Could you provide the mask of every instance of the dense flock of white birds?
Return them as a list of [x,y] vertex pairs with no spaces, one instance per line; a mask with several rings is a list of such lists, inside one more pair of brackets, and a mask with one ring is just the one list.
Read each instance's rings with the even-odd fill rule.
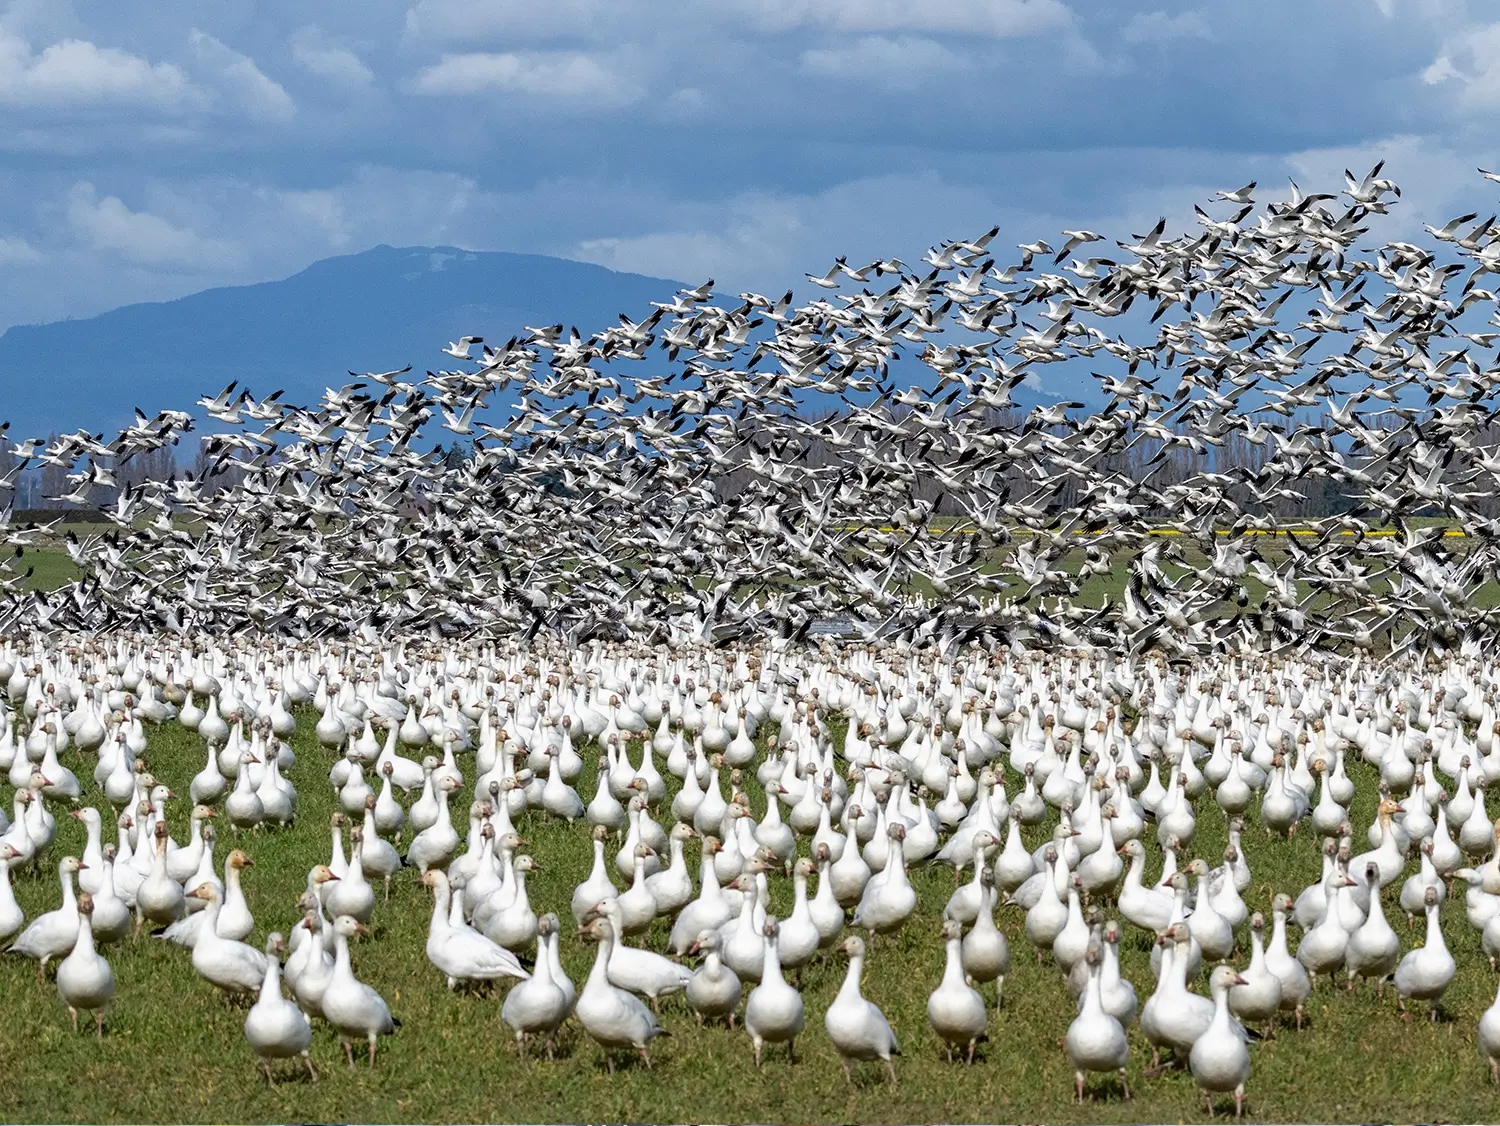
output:
[[[926,1016],[951,1053],[972,1061],[1015,955],[1053,962],[1079,1002],[1065,1042],[1081,1098],[1092,1072],[1125,1073],[1130,1023],[1209,1094],[1232,1094],[1238,1111],[1253,1072],[1252,1031],[1298,1025],[1312,989],[1341,975],[1395,989],[1402,1009],[1434,1014],[1455,973],[1489,973],[1488,964],[1456,965],[1438,923],[1440,912],[1464,912],[1490,956],[1500,953],[1500,825],[1485,809],[1486,786],[1500,775],[1494,663],[1474,649],[1440,658],[1316,664],[1245,655],[1174,669],[1158,659],[967,652],[950,659],[899,648],[754,650],[248,644],[186,647],[143,638],[3,645],[0,658],[6,697],[0,764],[15,792],[13,821],[0,821],[0,932],[43,973],[50,965],[70,1014],[92,1013],[100,1030],[117,987],[107,950],[157,926],[209,984],[255,998],[244,1034],[261,1061],[309,1056],[312,1021],[326,1021],[352,1051],[394,1031],[387,1001],[357,977],[358,943],[395,878],[419,880],[434,897],[425,956],[448,983],[507,982],[500,1014],[520,1045],[550,1052],[558,1028],[571,1018],[606,1051],[650,1051],[662,998],[681,993],[701,1019],[742,1023],[758,1063],[767,1044],[793,1047],[804,1031],[804,1001],[790,974],[832,947],[848,956],[848,975],[823,1024],[845,1065],[880,1060],[895,1079],[896,1036],[860,984],[884,937],[909,926],[946,945],[946,971],[933,985]],[[243,943],[254,926],[240,880],[254,861],[253,827],[292,829],[298,795],[285,777],[297,707],[335,763],[328,779],[338,803],[329,861],[306,872],[306,891],[262,950]],[[525,855],[514,824],[528,810],[593,836],[594,867],[565,905],[532,904],[525,876],[548,858]],[[1302,828],[1298,841],[1323,854],[1323,878],[1251,907],[1257,842]],[[207,751],[187,794],[174,796],[148,773],[150,732],[171,721],[197,730]],[[11,895],[11,871],[55,864],[61,893],[56,909],[25,920]],[[919,913],[909,868],[950,864],[960,877],[940,919]],[[1380,813],[1372,825],[1350,826],[1351,757],[1378,766]],[[1118,943],[1134,927],[1153,936],[1152,981],[1121,976]],[[592,972],[579,984],[564,975],[558,946],[576,937],[598,944]],[[89,834],[81,857],[51,855],[57,816],[80,817]],[[1230,846],[1221,857],[1195,857],[1197,827],[1228,820]],[[1476,1029],[1481,1056],[1500,1069],[1500,1001]],[[785,919],[766,918],[768,881],[791,877],[796,905]],[[172,803],[192,804],[190,839],[174,842],[165,822]],[[240,847],[216,858],[213,820],[233,826]],[[1405,942],[1386,913],[1399,910],[1427,921]],[[654,919],[671,921],[664,952],[641,945]],[[1165,871],[1145,874],[1145,839],[1164,847]],[[740,784],[751,772],[773,799],[757,809]],[[581,778],[588,744],[601,747],[597,776]]]
[[[957,646],[969,640],[1196,654],[1271,647],[1292,651],[1419,647],[1493,634],[1494,614],[1476,594],[1497,572],[1500,526],[1491,503],[1500,475],[1494,400],[1500,229],[1494,217],[1458,216],[1412,241],[1367,238],[1400,193],[1378,165],[1339,190],[1256,203],[1254,183],[1198,208],[1196,229],[1173,237],[1164,225],[1112,242],[1090,230],[1005,248],[994,231],[932,247],[920,262],[835,263],[807,302],[694,287],[587,336],[560,324],[537,326],[497,346],[467,335],[444,350],[445,371],[369,373],[306,406],[232,385],[196,406],[139,416],[113,438],[86,432],[15,442],[0,475],[0,547],[0,616],[0,629],[164,631],[185,638],[251,629],[290,637],[551,637],[693,644],[806,639],[835,619],[847,635]],[[43,468],[62,480],[56,501],[95,510],[110,531],[71,537],[67,548],[83,577],[51,593],[28,589],[26,552],[65,531],[18,524],[7,505],[20,474]],[[133,457],[172,447],[204,423],[205,474],[128,484]],[[1129,575],[1127,592],[1099,607],[1071,604],[1080,582],[1104,574]],[[1293,515],[1301,533],[1280,558],[1239,533],[1279,529]],[[1457,556],[1436,527],[1406,526],[1417,515],[1441,516],[1468,537]],[[466,460],[431,450],[440,423],[442,441],[471,443]]]

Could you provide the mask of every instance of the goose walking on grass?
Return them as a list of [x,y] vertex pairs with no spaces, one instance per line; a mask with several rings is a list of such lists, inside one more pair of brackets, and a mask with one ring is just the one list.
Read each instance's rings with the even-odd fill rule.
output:
[[283,997],[281,989],[281,957],[285,946],[282,934],[274,932],[268,936],[265,949],[267,967],[258,998],[245,1018],[244,1035],[263,1067],[268,1081],[273,1087],[275,1082],[270,1061],[301,1056],[311,1080],[316,1082],[317,1074],[310,1058],[312,1027],[303,1011]]
[[349,940],[354,934],[367,933],[367,928],[357,920],[342,914],[333,920],[333,928],[336,939],[334,967],[321,999],[322,1014],[338,1033],[343,1044],[349,1068],[355,1067],[352,1044],[355,1036],[367,1039],[369,1066],[374,1068],[378,1036],[394,1033],[396,1026],[388,1007],[378,992],[354,977],[350,959]]
[[[900,1053],[894,1033],[880,1008],[862,995],[860,981],[865,963],[865,944],[862,938],[852,934],[841,941],[837,949],[849,957],[849,965],[843,984],[825,1014],[825,1028],[839,1055],[847,1084],[852,1085],[851,1061],[882,1061],[892,1085],[897,1082],[892,1057]],[[768,942],[768,949],[776,944]]]
[[58,965],[56,979],[58,993],[68,1008],[73,1031],[78,1032],[78,1010],[90,1011],[94,1013],[97,1036],[102,1039],[104,1010],[115,995],[115,980],[109,964],[96,950],[92,927],[93,897],[85,892],[77,901],[78,924],[76,940],[72,950]]

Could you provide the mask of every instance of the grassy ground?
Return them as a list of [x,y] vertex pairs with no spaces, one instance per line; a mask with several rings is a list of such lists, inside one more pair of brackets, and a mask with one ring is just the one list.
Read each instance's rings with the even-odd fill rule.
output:
[[[943,972],[937,919],[954,883],[949,869],[915,871],[920,911],[895,939],[881,939],[867,966],[864,993],[882,1006],[900,1039],[899,1087],[888,1087],[878,1066],[857,1067],[855,1087],[846,1088],[821,1019],[843,976],[840,961],[810,969],[804,983],[807,1023],[793,1068],[777,1048],[757,1073],[745,1032],[698,1028],[680,997],[666,1003],[663,1020],[673,1036],[653,1045],[653,1069],[635,1063],[607,1076],[600,1051],[574,1023],[565,1027],[558,1059],[521,1063],[499,1018],[500,997],[450,993],[423,953],[430,898],[402,872],[390,904],[377,906],[374,936],[354,948],[354,971],[382,992],[403,1027],[382,1043],[377,1068],[346,1069],[335,1036],[320,1026],[312,1049],[323,1080],[313,1085],[287,1064],[269,1089],[241,1035],[244,1009],[229,1006],[192,971],[187,951],[150,938],[109,952],[119,989],[102,1044],[89,1032],[73,1035],[52,983],[37,984],[32,962],[0,957],[0,1119],[67,1121],[623,1121],[1166,1121],[1201,1118],[1205,1108],[1188,1075],[1143,1078],[1151,1051],[1137,1029],[1131,1031],[1130,1104],[1101,1079],[1102,1100],[1073,1106],[1071,1076],[1061,1042],[1074,1008],[1055,968],[1037,966],[1014,908],[999,913],[1015,962],[987,1043],[974,1067],[948,1064],[925,1019],[925,1000]],[[1496,979],[1457,906],[1446,911],[1445,932],[1460,966],[1438,1023],[1401,1022],[1392,999],[1322,986],[1309,1003],[1309,1025],[1254,1047],[1249,1110],[1262,1121],[1493,1120],[1499,1098],[1474,1047],[1474,1024],[1494,995]],[[303,716],[296,740],[300,819],[293,830],[244,835],[239,842],[258,863],[246,875],[246,891],[258,923],[252,942],[296,922],[294,902],[310,865],[327,860],[331,754],[311,744],[313,717]],[[529,814],[519,827],[544,867],[529,884],[535,906],[568,916],[570,893],[589,871],[590,849],[585,830]],[[1274,889],[1297,892],[1319,874],[1316,844],[1307,833],[1279,842],[1253,827],[1245,838],[1254,880],[1246,900],[1264,910]],[[152,734],[148,767],[181,794],[203,761],[199,738],[174,726]],[[59,835],[43,875],[17,877],[17,894],[29,917],[56,904],[55,861],[82,846],[80,823],[59,816]],[[1151,983],[1144,938],[1128,935],[1123,966],[1144,1001]],[[1194,853],[1213,860],[1223,851],[1223,818],[1205,809]],[[1374,773],[1357,763],[1354,822],[1363,828],[1373,816]],[[580,986],[593,956],[566,927],[564,965]],[[86,765],[69,753],[93,805],[105,805]],[[175,837],[185,839],[186,800],[177,800],[169,817]],[[790,881],[773,881],[776,914],[789,910]],[[1389,888],[1392,923],[1410,941],[1393,901],[1400,885]],[[221,862],[230,845],[226,828],[218,853]],[[591,764],[581,792],[591,796]],[[1050,828],[1027,833],[1038,844]]]

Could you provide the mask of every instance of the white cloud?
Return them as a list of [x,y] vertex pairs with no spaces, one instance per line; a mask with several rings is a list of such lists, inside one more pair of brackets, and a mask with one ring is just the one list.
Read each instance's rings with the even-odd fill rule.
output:
[[283,123],[292,119],[296,112],[295,104],[284,89],[260,70],[251,58],[230,48],[214,37],[195,29],[190,36],[190,41],[201,63],[211,70],[213,81],[235,106],[254,119],[270,122]]
[[370,86],[374,81],[373,73],[353,50],[335,43],[316,25],[309,25],[296,30],[288,40],[293,61],[310,72],[336,85],[349,89],[358,89]]
[[169,63],[152,64],[139,57],[114,48],[102,48],[89,41],[71,38],[48,46],[37,56],[25,40],[0,32],[0,104],[59,107],[114,104],[149,105],[167,108],[179,107],[193,96],[190,84],[181,69]]
[[1213,32],[1202,13],[1192,10],[1170,15],[1164,11],[1158,10],[1147,13],[1138,13],[1127,22],[1122,30],[1122,38],[1128,43],[1163,43],[1175,40],[1194,39],[1213,40]]
[[1422,71],[1421,76],[1424,83],[1430,85],[1436,85],[1452,78],[1460,78],[1464,77],[1454,66],[1450,58],[1446,55],[1440,55],[1435,61]]
[[998,38],[1023,37],[1070,26],[1074,20],[1070,9],[1060,0],[822,0],[741,0],[727,7],[769,30],[783,31],[803,27],[822,27],[844,32],[866,33],[900,31],[917,31],[988,36]]
[[478,41],[545,39],[555,37],[576,38],[593,34],[622,8],[629,7],[629,0],[552,0],[542,5],[530,0],[487,0],[479,4],[470,0],[420,0],[407,10],[404,28],[407,37],[429,42],[474,44]]
[[134,264],[157,267],[169,266],[199,270],[221,270],[228,266],[241,266],[244,258],[243,250],[234,243],[219,239],[202,237],[190,229],[179,227],[153,213],[131,211],[116,195],[99,198],[93,183],[80,182],[69,192],[66,217],[79,239],[92,249],[117,253]]
[[0,236],[0,266],[22,266],[35,264],[42,261],[43,256],[23,238],[12,236]]
[[935,78],[944,79],[963,67],[963,60],[934,40],[912,36],[891,37],[865,36],[846,46],[806,50],[800,57],[800,65],[808,72],[830,77],[869,80],[894,89],[911,89]]
[[583,103],[622,105],[638,101],[644,93],[635,80],[612,69],[595,56],[578,52],[521,52],[487,53],[445,54],[439,62],[420,71],[411,85],[415,92],[427,95],[471,95],[496,91],[525,94]]
[[1455,105],[1459,110],[1472,113],[1488,113],[1500,107],[1500,22],[1467,27],[1445,39],[1440,55],[1420,74],[1423,82],[1432,85],[1456,79],[1462,88]]

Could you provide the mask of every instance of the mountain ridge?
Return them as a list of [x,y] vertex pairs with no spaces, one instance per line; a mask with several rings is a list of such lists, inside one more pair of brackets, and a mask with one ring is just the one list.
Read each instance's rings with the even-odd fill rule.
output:
[[[13,326],[0,336],[0,420],[10,421],[12,437],[78,429],[113,431],[129,422],[136,406],[150,415],[163,408],[185,409],[234,380],[263,396],[282,387],[289,402],[311,403],[330,385],[345,383],[348,372],[439,367],[443,344],[467,334],[502,340],[530,324],[575,323],[585,335],[615,322],[620,312],[638,318],[652,300],[666,300],[681,283],[550,256],[441,246],[396,247],[382,244],[364,251],[321,259],[285,279],[209,289],[167,301],[133,303],[87,318]],[[51,379],[66,378],[66,390],[54,391]]]

